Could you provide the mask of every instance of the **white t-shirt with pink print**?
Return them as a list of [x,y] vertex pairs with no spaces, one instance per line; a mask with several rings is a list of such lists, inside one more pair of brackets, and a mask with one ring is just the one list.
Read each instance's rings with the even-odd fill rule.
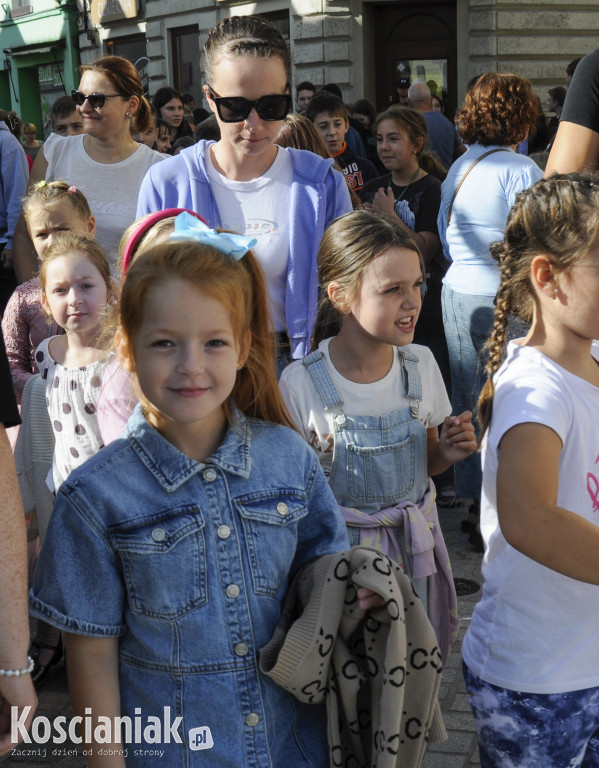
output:
[[[599,388],[571,373],[535,349],[510,343],[506,360],[496,375],[492,422],[482,448],[483,482],[481,505],[481,530],[486,546],[482,567],[484,579],[483,595],[474,612],[471,624],[463,643],[463,657],[469,668],[482,680],[507,689],[540,694],[568,692],[599,686],[599,587],[566,577],[528,558],[508,544],[501,532],[497,516],[496,481],[501,438],[514,426],[525,423],[543,424],[553,430],[562,442],[559,469],[558,505],[599,526]],[[599,360],[599,349],[593,346],[593,356]]]

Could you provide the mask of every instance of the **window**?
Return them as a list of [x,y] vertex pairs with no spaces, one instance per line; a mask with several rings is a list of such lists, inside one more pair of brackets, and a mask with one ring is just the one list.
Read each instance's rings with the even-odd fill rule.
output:
[[144,35],[137,35],[127,37],[117,38],[107,41],[107,54],[120,56],[132,62],[137,68],[141,78],[144,91],[144,95],[148,96],[149,86],[149,79],[147,70],[148,60],[146,52],[146,39]]
[[396,60],[394,63],[396,87],[400,82],[409,84],[417,81],[424,82],[428,85],[432,95],[436,95],[445,102],[447,97],[448,78],[447,77],[447,59],[419,59],[415,60]]
[[201,106],[203,101],[202,82],[202,75],[200,64],[199,31],[197,26],[175,29],[171,31],[172,56],[173,62],[174,88],[181,93],[190,93],[194,98],[196,107]]

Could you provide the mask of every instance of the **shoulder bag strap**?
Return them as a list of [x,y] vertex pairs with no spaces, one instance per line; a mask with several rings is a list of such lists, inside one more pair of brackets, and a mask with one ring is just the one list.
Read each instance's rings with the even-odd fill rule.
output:
[[478,163],[488,156],[494,153],[509,150],[501,148],[496,148],[486,152],[476,159],[467,170],[462,178],[455,191],[451,200],[448,211],[448,215],[447,224],[449,225],[451,218],[452,210],[455,199],[461,187],[465,180],[468,175]]

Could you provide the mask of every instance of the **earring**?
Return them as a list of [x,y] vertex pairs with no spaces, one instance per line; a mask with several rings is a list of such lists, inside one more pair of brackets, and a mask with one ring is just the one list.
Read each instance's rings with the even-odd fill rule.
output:
[[130,113],[126,113],[126,116],[129,121],[133,120],[132,119],[132,115]]
[[556,287],[555,286],[553,293],[554,291],[554,296],[555,294],[556,298],[559,292],[559,289]]

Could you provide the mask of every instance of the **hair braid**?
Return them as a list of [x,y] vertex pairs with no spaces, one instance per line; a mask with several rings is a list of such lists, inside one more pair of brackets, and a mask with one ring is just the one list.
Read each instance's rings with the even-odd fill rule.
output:
[[491,254],[499,263],[501,282],[495,300],[494,322],[491,335],[485,346],[489,353],[485,371],[487,378],[480,395],[478,402],[478,418],[481,429],[480,441],[482,439],[491,421],[494,392],[493,377],[503,362],[507,343],[508,320],[513,308],[512,282],[513,278],[513,266],[509,258],[505,242],[498,242],[491,245]]
[[495,320],[493,330],[487,345],[490,357],[485,371],[489,377],[481,393],[478,406],[479,420],[482,430],[481,440],[491,420],[494,389],[492,377],[502,364],[505,354],[509,314],[534,322],[541,309],[531,279],[531,267],[535,256],[542,255],[550,262],[554,274],[567,274],[583,259],[591,253],[599,241],[599,175],[584,173],[566,174],[556,174],[519,193],[508,216],[503,241],[491,245],[491,254],[499,263],[501,282],[496,299]]

